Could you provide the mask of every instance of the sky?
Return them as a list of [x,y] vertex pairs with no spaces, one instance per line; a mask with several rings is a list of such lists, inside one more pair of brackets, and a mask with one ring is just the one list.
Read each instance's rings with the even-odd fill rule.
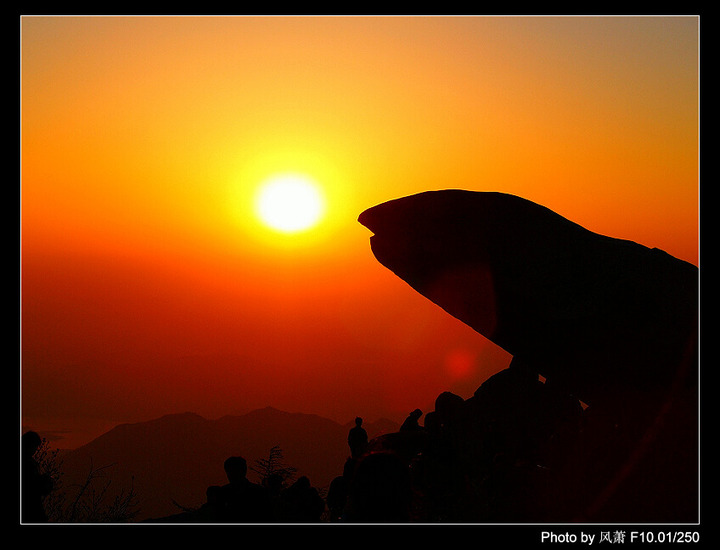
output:
[[[511,356],[418,294],[373,258],[368,233],[356,220],[361,211],[380,202],[427,190],[453,188],[510,193],[537,202],[595,232],[655,247],[699,265],[699,21],[698,17],[416,17],[189,17],[107,17],[21,16],[20,213],[21,222],[20,401],[23,429],[36,429],[59,448],[74,448],[122,422],[138,422],[189,410],[212,419],[267,406],[320,415],[345,423],[357,416],[402,420],[416,407],[429,411],[440,392],[451,391],[467,399],[486,378],[507,366]],[[259,218],[255,198],[269,179],[281,175],[310,179],[323,199],[321,215],[315,225],[294,234],[278,231]]]

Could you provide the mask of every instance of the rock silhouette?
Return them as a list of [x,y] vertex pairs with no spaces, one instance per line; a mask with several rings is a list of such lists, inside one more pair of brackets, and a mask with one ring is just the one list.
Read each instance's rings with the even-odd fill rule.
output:
[[[514,195],[457,190],[430,191],[386,202],[362,212],[358,220],[374,233],[369,242],[375,257],[414,289],[513,355],[512,369],[485,384],[466,405],[462,433],[487,441],[496,438],[533,448],[536,454],[541,439],[548,461],[553,456],[552,484],[580,519],[644,521],[697,520],[697,370],[698,268],[662,251],[594,233],[544,207]],[[562,448],[558,422],[543,423],[541,413],[555,409],[565,411]],[[493,401],[505,412],[490,419]],[[587,410],[575,419],[580,399]],[[514,449],[512,460],[530,458]],[[495,463],[507,464],[508,455],[501,455]],[[540,392],[538,373],[546,379]],[[551,445],[542,429],[554,436]]]
[[358,460],[350,485],[344,515],[344,521],[363,523],[400,523],[410,521],[411,515],[412,489],[409,470],[406,463],[393,452],[379,451],[366,453]]

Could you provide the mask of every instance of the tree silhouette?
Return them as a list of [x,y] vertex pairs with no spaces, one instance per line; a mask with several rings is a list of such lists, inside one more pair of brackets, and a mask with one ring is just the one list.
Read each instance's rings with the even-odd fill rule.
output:
[[55,521],[62,515],[61,511],[64,503],[64,494],[61,490],[63,473],[62,468],[62,460],[59,456],[59,449],[51,449],[47,440],[43,438],[40,445],[33,456],[34,460],[37,462],[40,473],[48,475],[52,481],[52,491],[43,499],[43,506],[49,521]]
[[[62,482],[63,472],[62,468],[63,464],[59,456],[59,449],[50,449],[47,439],[43,438],[42,442],[34,456],[42,473],[47,473],[53,479],[53,489],[43,502],[49,521],[55,523],[73,523],[84,522],[107,523],[119,523],[130,522],[139,514],[137,494],[132,483],[129,489],[121,489],[119,493],[112,497],[108,493],[111,483],[106,472],[113,464],[95,468],[91,462],[88,473],[83,482],[64,487]],[[103,483],[98,482],[102,479]]]
[[266,485],[272,477],[278,477],[282,482],[282,486],[286,486],[294,479],[297,469],[286,464],[284,460],[283,452],[279,445],[275,445],[270,449],[268,458],[257,459],[254,464],[250,469],[259,475],[263,485]]

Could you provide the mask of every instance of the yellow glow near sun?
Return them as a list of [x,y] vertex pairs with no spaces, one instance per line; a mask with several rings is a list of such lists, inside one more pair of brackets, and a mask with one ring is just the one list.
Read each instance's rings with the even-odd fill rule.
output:
[[293,233],[305,231],[316,225],[322,219],[325,209],[324,198],[317,183],[307,176],[296,174],[285,174],[274,176],[266,180],[261,186],[257,195],[255,205],[256,213],[262,222],[270,228],[285,233]]

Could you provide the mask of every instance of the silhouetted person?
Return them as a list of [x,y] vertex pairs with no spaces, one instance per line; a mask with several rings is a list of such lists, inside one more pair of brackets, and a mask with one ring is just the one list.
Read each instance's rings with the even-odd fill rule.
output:
[[325,503],[315,488],[311,486],[308,476],[303,476],[281,493],[278,511],[278,520],[282,522],[293,523],[319,522],[325,507]]
[[350,447],[352,457],[357,458],[366,450],[368,442],[368,436],[366,430],[362,426],[363,419],[360,417],[356,417],[355,422],[356,425],[350,429],[348,436],[348,443]]
[[283,476],[276,472],[267,476],[262,479],[262,486],[268,491],[268,495],[271,503],[272,513],[273,520],[278,520],[280,513],[280,497],[284,488],[284,481]]
[[406,464],[396,455],[390,452],[375,452],[364,456],[359,461],[353,477],[348,498],[346,513],[344,519],[349,522],[377,523],[386,522],[406,522],[410,520],[410,510],[412,493],[409,470]]
[[221,486],[213,485],[207,488],[206,493],[206,503],[201,506],[194,515],[198,522],[214,523],[223,520],[223,502],[222,500],[223,490]]
[[273,498],[279,497],[280,494],[283,489],[283,477],[278,473],[272,473],[263,479],[262,484],[270,493]]
[[245,458],[234,456],[225,460],[224,467],[229,483],[221,487],[222,515],[222,521],[235,522],[248,522],[255,523],[272,521],[272,509],[269,491],[260,485],[250,482],[247,478],[247,464]]
[[416,409],[412,412],[411,412],[401,426],[399,431],[416,431],[421,429],[418,422],[423,413],[420,409]]
[[42,442],[40,437],[34,430],[24,433],[21,439],[22,457],[22,518],[23,523],[43,523],[48,521],[42,500],[52,491],[53,483],[49,475],[41,473],[39,466],[34,457]]
[[331,482],[327,494],[326,501],[329,512],[329,518],[331,522],[336,522],[341,521],[345,507],[356,461],[354,458],[348,458],[345,463],[343,470],[343,474],[334,478]]

